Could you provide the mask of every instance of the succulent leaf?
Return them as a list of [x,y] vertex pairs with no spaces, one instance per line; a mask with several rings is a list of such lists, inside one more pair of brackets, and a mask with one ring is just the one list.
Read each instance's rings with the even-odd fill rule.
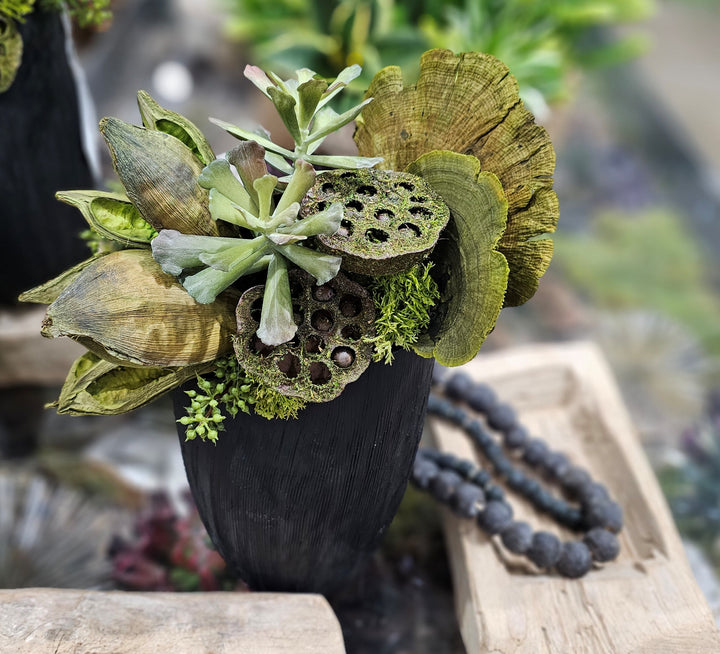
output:
[[[207,190],[215,189],[227,198],[244,209],[253,213],[257,212],[257,202],[250,195],[243,185],[238,182],[231,170],[229,162],[223,159],[217,159],[205,167],[199,176],[197,181],[198,185]],[[213,215],[216,220],[220,218]]]
[[502,188],[496,176],[488,172],[481,172],[478,160],[471,156],[445,151],[427,153],[408,166],[408,171],[423,178],[435,191],[441,195],[451,211],[451,219],[432,256],[434,262],[433,277],[438,280],[440,298],[433,311],[433,318],[426,334],[421,335],[414,349],[420,355],[434,358],[443,365],[454,366],[463,364],[473,358],[494,326],[502,306],[508,277],[508,265],[503,255],[496,249],[506,224],[507,204]]
[[226,160],[236,168],[245,189],[250,195],[256,204],[258,203],[257,195],[253,185],[256,180],[268,174],[264,159],[265,153],[265,149],[255,141],[245,141],[226,153]]
[[341,257],[321,253],[299,245],[288,244],[279,252],[285,257],[310,274],[315,277],[317,285],[325,284],[335,277],[339,272],[342,261]]
[[179,114],[162,107],[145,91],[140,90],[137,95],[137,101],[143,123],[146,128],[160,131],[172,135],[186,145],[195,155],[204,166],[216,159],[212,149],[202,133],[191,121]]
[[284,257],[276,254],[270,261],[263,299],[260,323],[257,333],[258,337],[267,345],[273,346],[282,344],[292,339],[298,329],[294,321],[290,288],[287,267]]
[[187,146],[174,137],[164,133],[130,125],[116,118],[104,118],[100,123],[100,130],[108,144],[115,168],[129,197],[144,219],[156,229],[175,229],[187,234],[218,235],[218,226],[209,214],[207,192],[196,183],[203,167],[201,163]]

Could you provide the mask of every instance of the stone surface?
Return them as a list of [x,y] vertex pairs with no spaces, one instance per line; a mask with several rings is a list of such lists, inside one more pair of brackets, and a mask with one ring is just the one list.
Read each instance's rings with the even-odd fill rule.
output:
[[0,590],[0,651],[16,654],[155,654],[162,652],[177,654],[235,654],[241,652],[260,654],[339,654],[345,652],[340,626],[330,607],[322,597],[313,595],[251,594],[241,593],[140,593],[61,590],[52,589]]

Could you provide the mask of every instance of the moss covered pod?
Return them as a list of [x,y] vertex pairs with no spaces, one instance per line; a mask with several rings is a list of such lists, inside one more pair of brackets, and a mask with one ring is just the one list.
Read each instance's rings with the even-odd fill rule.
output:
[[211,361],[232,351],[232,336],[235,330],[234,311],[238,293],[226,292],[211,304],[200,304],[191,297],[174,277],[162,271],[149,250],[132,249],[114,252],[99,258],[81,271],[48,308],[42,330],[43,335],[48,337],[69,336],[103,358],[125,365],[160,367],[179,367]]
[[238,337],[235,342],[235,350],[239,363],[247,372],[284,395],[297,397],[314,402],[325,402],[337,397],[348,383],[356,380],[367,368],[372,358],[372,345],[363,340],[374,335],[374,305],[368,291],[359,284],[340,274],[324,285],[318,286],[310,275],[300,270],[290,272],[290,284],[293,308],[298,329],[293,340],[278,346],[271,347],[262,343],[257,335],[264,286],[253,287],[243,294],[237,308]]
[[344,214],[340,229],[332,235],[318,235],[317,240],[319,248],[330,253],[343,256],[342,266],[346,271],[375,276],[401,273],[409,270],[432,250],[449,218],[449,209],[438,194],[421,179],[408,173],[371,170],[357,171],[327,171],[318,175],[315,183],[303,200],[300,215],[305,216],[321,211],[334,202],[342,202]]

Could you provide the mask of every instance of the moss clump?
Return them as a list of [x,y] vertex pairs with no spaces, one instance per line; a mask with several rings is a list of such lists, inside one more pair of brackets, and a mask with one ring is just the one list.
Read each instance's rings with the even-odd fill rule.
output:
[[409,350],[417,340],[420,333],[429,326],[430,318],[430,311],[439,297],[438,286],[429,274],[433,263],[417,265],[405,273],[375,278],[370,284],[374,299],[377,318],[375,322],[376,336],[365,340],[374,345],[373,360],[391,364],[393,359],[392,348],[397,347]]
[[70,16],[77,21],[80,27],[98,26],[110,19],[112,15],[109,10],[110,0],[38,0],[0,0],[0,13],[13,20],[21,20],[37,6],[43,10],[52,10],[61,11],[65,6]]
[[284,395],[272,387],[253,377],[248,378],[252,380],[253,386],[253,394],[255,403],[253,408],[255,413],[269,420],[276,419],[284,419],[297,418],[298,411],[304,408],[307,403],[304,399],[297,397]]

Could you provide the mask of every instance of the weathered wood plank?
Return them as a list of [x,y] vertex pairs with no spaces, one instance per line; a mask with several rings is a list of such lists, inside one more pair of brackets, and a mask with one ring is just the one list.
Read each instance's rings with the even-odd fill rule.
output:
[[[455,587],[457,613],[467,652],[502,654],[671,654],[717,654],[720,650],[720,637],[709,609],[693,577],[662,492],[640,446],[607,364],[593,344],[576,344],[532,346],[481,356],[464,368],[475,378],[490,383],[502,399],[513,403],[531,432],[569,455],[573,461],[588,468],[595,478],[605,483],[624,509],[626,525],[621,535],[622,552],[618,560],[592,571],[579,582],[537,572],[525,558],[514,557],[473,525],[446,512],[445,523]],[[468,458],[478,460],[463,432],[434,420],[431,427],[438,447]],[[516,515],[543,529],[570,537],[510,492]]]
[[62,384],[73,361],[84,352],[85,348],[68,338],[56,339],[46,339],[39,334],[46,307],[36,305],[21,308],[7,309],[0,309],[0,387],[25,386],[50,386]]
[[60,590],[44,588],[0,591],[0,651],[17,654],[155,654],[162,652],[177,654],[236,654],[244,651],[259,654],[339,654],[345,652],[340,626],[327,601],[319,595],[294,595],[254,593],[134,593],[115,591]]

